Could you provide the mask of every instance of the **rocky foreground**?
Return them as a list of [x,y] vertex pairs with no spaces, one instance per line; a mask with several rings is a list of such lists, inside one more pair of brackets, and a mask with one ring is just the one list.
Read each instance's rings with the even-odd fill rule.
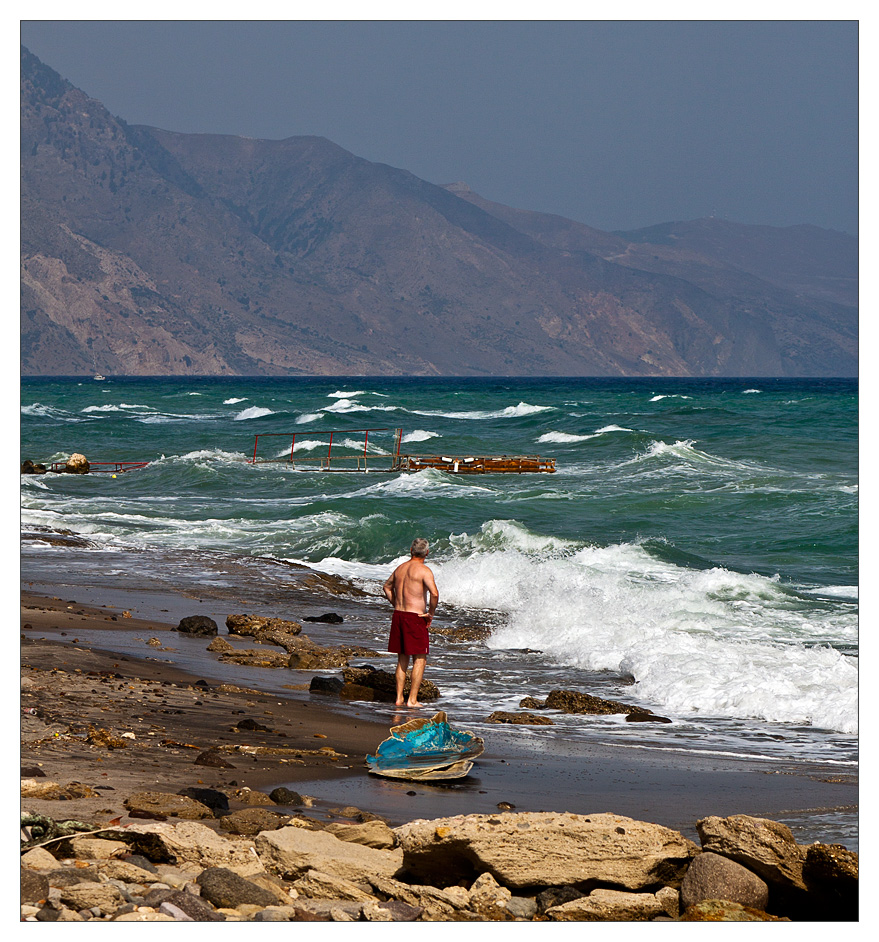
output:
[[[193,797],[155,794],[132,797],[130,807],[149,802],[182,820],[114,823],[91,832],[58,837],[28,847],[21,857],[21,918],[25,921],[532,921],[724,921],[851,920],[857,918],[857,856],[836,845],[797,845],[785,825],[747,816],[702,819],[697,825],[702,848],[669,828],[611,814],[505,813],[413,821],[397,828],[350,808],[362,821],[324,825],[304,817],[279,815],[262,806],[223,815],[223,795],[202,795],[217,811]],[[42,819],[32,826],[58,829],[60,824]],[[85,823],[66,822],[60,831],[88,827]]]
[[[610,813],[520,812],[500,801],[496,813],[415,819],[396,827],[376,815],[353,807],[318,811],[314,800],[276,783],[314,780],[316,775],[361,775],[351,762],[386,734],[386,728],[366,717],[340,717],[256,691],[212,685],[177,674],[165,663],[109,655],[78,646],[76,626],[117,620],[115,615],[56,601],[23,607],[21,757],[21,920],[26,921],[422,921],[849,921],[858,919],[858,855],[839,845],[798,845],[788,827],[768,819],[743,815],[705,817],[695,823],[698,844],[671,828]],[[275,635],[267,647],[285,646],[285,656],[312,656],[312,648],[286,626],[267,626]],[[35,638],[40,619],[70,633],[68,645]],[[380,671],[345,671],[336,684],[361,688]],[[561,691],[558,709],[594,710],[597,704]],[[154,628],[126,614],[122,616],[135,632]],[[143,632],[146,649],[164,642]],[[548,704],[523,702],[522,706],[539,711]],[[625,705],[606,703],[597,706],[618,712]]]

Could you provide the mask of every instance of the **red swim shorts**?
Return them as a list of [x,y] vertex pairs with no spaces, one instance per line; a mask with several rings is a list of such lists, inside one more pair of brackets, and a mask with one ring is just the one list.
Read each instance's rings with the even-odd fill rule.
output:
[[388,648],[388,652],[417,656],[423,656],[428,653],[429,645],[429,639],[427,627],[427,618],[413,612],[395,610],[393,613]]

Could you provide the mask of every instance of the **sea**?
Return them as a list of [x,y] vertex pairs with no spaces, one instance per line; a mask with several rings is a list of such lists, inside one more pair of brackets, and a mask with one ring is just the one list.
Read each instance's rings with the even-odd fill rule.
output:
[[[22,582],[99,593],[119,584],[145,588],[195,586],[205,595],[241,602],[237,610],[296,618],[283,587],[303,573],[329,574],[356,615],[319,637],[385,650],[388,616],[381,585],[418,535],[427,538],[441,599],[436,626],[481,625],[493,629],[487,641],[468,645],[433,643],[427,676],[440,686],[445,711],[476,729],[493,710],[518,711],[521,698],[569,688],[645,707],[672,723],[624,723],[621,717],[554,716],[555,727],[541,739],[612,741],[622,748],[649,748],[856,774],[858,756],[858,388],[856,379],[660,379],[356,377],[237,378],[22,378],[20,457],[49,465],[81,452],[101,474],[21,476]],[[464,474],[464,457],[532,455],[555,461],[555,473]],[[392,470],[397,454],[459,458],[459,472]],[[253,669],[249,683],[277,687],[279,672]]]

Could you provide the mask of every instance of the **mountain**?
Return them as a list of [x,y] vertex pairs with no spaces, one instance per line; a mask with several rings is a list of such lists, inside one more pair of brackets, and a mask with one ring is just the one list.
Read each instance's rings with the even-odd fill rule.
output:
[[365,374],[467,375],[854,376],[857,371],[857,239],[811,226],[779,228],[744,226],[713,219],[663,225],[628,233],[607,233],[555,216],[512,209],[483,199],[462,184],[435,186],[403,170],[363,160],[322,137],[296,137],[275,141],[221,135],[185,134],[126,124],[22,48],[21,57],[21,364],[22,374],[209,375]]

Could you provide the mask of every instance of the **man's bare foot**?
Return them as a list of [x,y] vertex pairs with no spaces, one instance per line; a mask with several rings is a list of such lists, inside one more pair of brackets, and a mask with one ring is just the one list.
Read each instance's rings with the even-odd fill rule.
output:
[[416,701],[416,702],[412,703],[408,702],[406,704],[407,707],[411,709],[419,708],[424,707],[422,703]]
[[397,708],[401,708],[405,706],[406,705],[404,700],[398,700],[394,703]]

